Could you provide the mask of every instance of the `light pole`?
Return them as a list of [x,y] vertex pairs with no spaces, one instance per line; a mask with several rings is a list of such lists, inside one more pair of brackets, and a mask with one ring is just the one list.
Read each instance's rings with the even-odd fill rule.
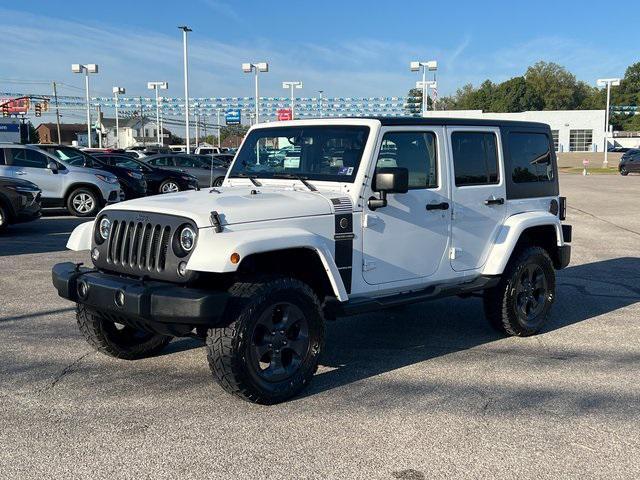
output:
[[[423,93],[423,98],[427,98],[428,100],[429,94],[429,88],[437,88],[437,83],[436,81],[432,81],[426,80],[428,81],[420,81],[416,82],[416,88],[418,89],[422,89]],[[426,116],[425,114],[425,110],[423,110],[422,117]],[[423,109],[425,105],[424,101],[423,100]]]
[[187,26],[181,26],[177,28],[182,29],[183,35],[183,52],[184,74],[185,105],[185,125],[186,147],[186,153],[190,155],[190,142],[189,119],[189,101],[188,78],[188,59],[187,36],[188,32],[193,31]]
[[268,63],[264,62],[257,63],[242,63],[242,69],[244,73],[251,73],[253,70],[255,73],[255,124],[259,123],[259,89],[258,76],[259,72],[268,72]]
[[295,100],[294,93],[294,89],[302,89],[303,85],[302,81],[286,81],[281,84],[284,89],[290,88],[291,104],[291,119],[294,119]]
[[606,108],[605,115],[605,122],[604,145],[604,156],[603,167],[606,168],[608,167],[608,135],[609,131],[610,109],[610,100],[611,86],[620,86],[620,78],[607,78],[603,79],[597,79],[597,85],[602,87],[606,86],[607,90]]
[[116,136],[116,148],[119,148],[119,94],[126,94],[125,88],[121,87],[113,87],[112,91],[113,91],[115,103],[115,124],[116,132],[115,130]]
[[157,82],[147,82],[147,88],[151,90],[155,90],[156,114],[156,119],[157,141],[158,145],[163,145],[163,140],[161,140],[160,114],[159,97],[159,89],[168,89],[168,82]]
[[431,60],[433,61],[414,61],[410,62],[410,70],[416,72],[420,71],[422,68],[422,81],[421,85],[422,89],[422,116],[425,116],[425,113],[428,109],[427,94],[428,84],[427,86],[426,74],[427,70],[430,71],[437,71],[437,61]]
[[323,90],[319,90],[319,112],[321,119],[323,116]]
[[221,143],[220,134],[221,136],[220,114],[220,108],[218,108],[217,111],[217,145],[219,150],[217,151],[220,151]]
[[72,64],[72,73],[85,73],[85,83],[86,105],[87,127],[88,140],[87,140],[89,149],[92,147],[91,128],[90,100],[89,91],[89,73],[96,73],[97,75],[99,69],[97,64]]

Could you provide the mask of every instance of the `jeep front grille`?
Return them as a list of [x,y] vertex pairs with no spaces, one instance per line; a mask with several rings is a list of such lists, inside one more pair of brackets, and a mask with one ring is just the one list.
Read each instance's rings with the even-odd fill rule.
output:
[[111,231],[108,240],[107,258],[109,263],[143,271],[153,271],[162,272],[166,267],[167,250],[170,244],[172,230],[170,226],[158,224],[129,221],[113,220]]

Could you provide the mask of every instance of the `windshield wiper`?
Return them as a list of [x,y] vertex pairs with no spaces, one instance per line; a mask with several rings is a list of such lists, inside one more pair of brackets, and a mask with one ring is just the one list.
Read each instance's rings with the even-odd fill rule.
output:
[[231,176],[231,178],[236,177],[247,178],[252,182],[254,186],[258,187],[262,186],[261,183],[256,180],[257,176],[255,175],[248,175],[245,173],[241,172]]
[[307,179],[308,178],[300,175],[292,174],[273,174],[273,178],[295,179],[298,180],[304,184],[309,190],[313,192],[317,191],[317,188],[306,180],[309,180]]

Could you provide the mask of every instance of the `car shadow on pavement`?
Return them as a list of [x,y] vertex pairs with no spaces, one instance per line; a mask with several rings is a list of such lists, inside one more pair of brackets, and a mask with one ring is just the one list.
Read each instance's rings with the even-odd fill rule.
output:
[[0,256],[18,255],[62,251],[66,249],[66,244],[70,235],[74,228],[82,223],[94,220],[90,218],[79,218],[71,216],[51,216],[47,212],[43,217],[31,222],[12,225],[4,232],[0,234]]
[[[464,300],[454,297],[343,319],[328,323],[325,347],[320,369],[305,396],[312,395],[434,358],[488,344],[506,338],[490,327],[484,317],[481,298],[472,298]],[[542,334],[567,327],[640,302],[640,258],[626,257],[573,266],[557,273],[557,296],[550,321],[543,329]],[[535,362],[584,355],[580,350],[573,350],[571,345],[564,344],[559,352],[537,346],[534,347]],[[515,339],[505,347],[517,355],[520,348],[529,349],[521,355],[530,355],[532,343],[526,339]]]

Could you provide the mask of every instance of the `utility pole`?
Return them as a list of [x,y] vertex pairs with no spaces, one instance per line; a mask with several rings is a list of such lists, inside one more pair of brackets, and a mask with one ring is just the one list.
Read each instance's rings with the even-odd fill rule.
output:
[[200,120],[199,113],[196,113],[196,117],[195,136],[195,147],[196,149],[199,145],[199,126]]
[[218,108],[217,111],[217,145],[220,150],[221,145],[221,141],[220,137],[221,133],[220,118],[220,108]]
[[57,143],[60,144],[61,142],[61,135],[60,118],[58,101],[57,90],[57,86],[55,80],[53,83],[53,90],[54,98],[56,113],[57,137]]
[[101,108],[98,104],[97,109],[97,120],[100,126],[100,129],[96,128],[96,132],[98,133],[98,140],[99,148],[101,149],[103,148],[102,143],[102,115]]

